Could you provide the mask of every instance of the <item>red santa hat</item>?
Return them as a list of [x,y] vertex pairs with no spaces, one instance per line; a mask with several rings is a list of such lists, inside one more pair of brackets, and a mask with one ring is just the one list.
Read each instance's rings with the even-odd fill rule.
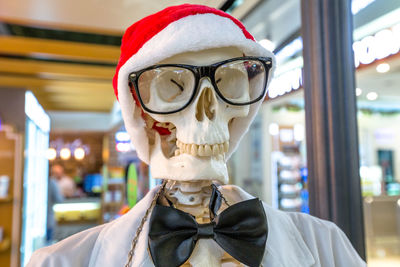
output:
[[[274,57],[272,53],[256,42],[252,35],[246,30],[242,23],[230,15],[220,10],[200,5],[183,4],[178,6],[172,6],[144,18],[130,26],[126,31],[122,39],[121,54],[113,80],[114,91],[120,103],[122,113],[126,128],[137,151],[139,157],[145,162],[149,163],[149,147],[144,121],[141,115],[141,109],[136,106],[129,87],[128,76],[131,72],[141,70],[179,53],[222,47],[236,47],[247,56],[257,56],[272,57],[274,66]],[[234,151],[240,139],[247,130],[260,105],[261,101],[251,105],[249,116],[245,118],[238,118],[231,127],[230,150],[226,158]]]

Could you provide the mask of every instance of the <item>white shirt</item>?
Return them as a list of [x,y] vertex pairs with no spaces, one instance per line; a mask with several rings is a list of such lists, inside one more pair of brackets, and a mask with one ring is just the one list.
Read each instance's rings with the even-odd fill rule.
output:
[[[361,259],[343,232],[333,223],[304,214],[279,211],[264,204],[268,225],[268,235],[265,252],[262,263],[264,267],[274,267],[321,266],[325,267],[336,266],[351,267],[366,266],[365,262]],[[107,266],[124,266],[126,262],[131,243],[142,218],[150,204],[158,187],[149,192],[136,206],[123,216],[116,220],[76,234],[54,245],[37,250],[32,256],[28,266],[54,267]],[[140,235],[131,266],[149,267],[154,266],[147,250],[149,225],[147,221],[144,225],[143,230]],[[218,188],[231,204],[253,198],[239,187],[229,185]]]

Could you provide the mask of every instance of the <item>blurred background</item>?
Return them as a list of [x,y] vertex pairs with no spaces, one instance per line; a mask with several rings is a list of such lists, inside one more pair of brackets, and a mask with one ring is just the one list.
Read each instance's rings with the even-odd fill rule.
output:
[[[275,53],[277,58],[277,69],[266,99],[259,113],[239,148],[228,162],[230,182],[259,197],[273,207],[288,211],[310,212],[309,201],[313,193],[308,187],[307,149],[306,140],[313,140],[306,133],[306,118],[303,83],[304,68],[302,31],[301,0],[168,1],[106,0],[40,0],[0,0],[0,266],[25,266],[36,249],[54,243],[82,230],[113,220],[124,214],[154,186],[159,182],[151,177],[148,166],[138,159],[123,124],[120,108],[114,96],[111,82],[119,56],[119,48],[123,31],[134,22],[168,6],[187,2],[207,5],[224,10],[241,20],[260,43]],[[364,236],[368,266],[400,266],[400,0],[352,0],[354,64],[355,68],[359,157],[359,172],[362,195]]]

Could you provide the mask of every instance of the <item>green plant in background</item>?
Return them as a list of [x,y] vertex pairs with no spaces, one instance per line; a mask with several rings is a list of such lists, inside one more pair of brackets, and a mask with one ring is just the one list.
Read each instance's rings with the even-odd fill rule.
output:
[[138,181],[136,166],[134,163],[131,163],[128,168],[127,175],[127,196],[128,204],[129,208],[131,208],[136,204],[137,198],[137,179]]

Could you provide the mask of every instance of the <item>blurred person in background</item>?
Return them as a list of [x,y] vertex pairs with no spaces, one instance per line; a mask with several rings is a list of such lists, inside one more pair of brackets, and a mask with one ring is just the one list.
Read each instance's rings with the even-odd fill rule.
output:
[[76,185],[73,179],[65,174],[64,172],[64,168],[60,165],[56,164],[51,167],[51,175],[57,182],[60,188],[62,195],[66,198],[70,198],[75,196],[76,189]]
[[49,180],[48,191],[48,197],[47,218],[47,228],[46,239],[49,245],[50,244],[52,243],[54,230],[56,226],[56,221],[55,221],[53,208],[54,204],[59,203],[64,201],[64,198],[62,194],[58,183],[55,177],[51,176]]

